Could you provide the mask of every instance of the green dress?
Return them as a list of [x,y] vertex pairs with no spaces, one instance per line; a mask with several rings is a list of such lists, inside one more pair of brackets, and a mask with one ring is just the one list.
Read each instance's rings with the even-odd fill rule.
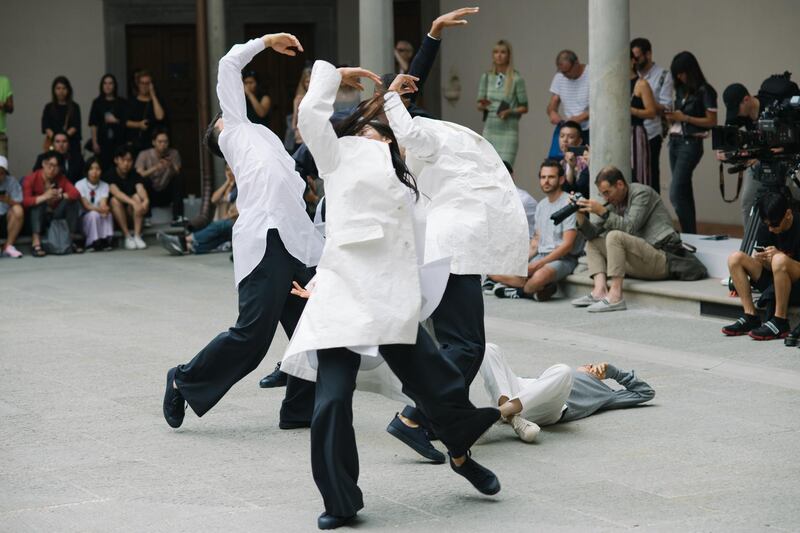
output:
[[507,101],[512,109],[528,105],[525,83],[519,72],[514,70],[513,85],[508,93],[506,91],[504,74],[483,73],[480,80],[477,100],[488,99],[490,103],[487,116],[482,134],[494,147],[503,160],[513,165],[515,161],[518,148],[519,122],[520,116],[514,113],[503,120],[498,117],[497,111],[502,101]]

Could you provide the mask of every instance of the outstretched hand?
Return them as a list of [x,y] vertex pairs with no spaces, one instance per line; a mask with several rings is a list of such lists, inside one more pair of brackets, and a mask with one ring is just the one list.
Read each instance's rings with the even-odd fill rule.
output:
[[392,91],[396,92],[401,96],[419,91],[415,83],[420,78],[406,74],[399,74],[393,81],[388,88],[388,91]]
[[291,294],[303,298],[308,299],[312,293],[307,289],[298,284],[296,281],[293,281],[293,287],[290,291]]
[[469,22],[462,17],[478,13],[480,9],[477,7],[465,7],[443,14],[433,21],[431,28],[430,35],[436,39],[440,38],[442,29],[448,27],[465,25]]
[[358,89],[358,90],[363,92],[364,88],[360,81],[361,78],[368,78],[380,86],[381,80],[378,75],[366,69],[359,67],[342,67],[337,69],[342,78],[341,83],[344,85]]
[[271,48],[279,53],[290,56],[295,56],[298,51],[303,52],[304,50],[300,42],[294,35],[287,33],[278,33],[276,34],[268,34],[263,36],[262,39],[266,47]]

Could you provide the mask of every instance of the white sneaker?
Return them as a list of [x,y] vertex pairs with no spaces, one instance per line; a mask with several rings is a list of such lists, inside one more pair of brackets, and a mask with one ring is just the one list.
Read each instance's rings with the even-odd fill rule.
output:
[[591,313],[597,313],[619,311],[627,309],[626,303],[624,299],[620,300],[621,301],[614,303],[610,303],[605,297],[599,301],[587,307],[587,311]]
[[511,418],[510,423],[514,431],[522,441],[530,443],[534,442],[540,431],[540,427],[536,424],[523,418],[518,415],[515,415]]
[[130,236],[125,237],[124,242],[124,248],[127,250],[133,250],[137,249],[136,241],[135,241],[134,237],[129,235]]
[[573,300],[571,302],[572,305],[578,307],[587,307],[592,305],[600,301],[602,299],[598,299],[593,296],[591,292],[589,294]]
[[146,243],[143,240],[140,235],[135,235],[133,238],[135,245],[136,249],[146,249],[147,247]]

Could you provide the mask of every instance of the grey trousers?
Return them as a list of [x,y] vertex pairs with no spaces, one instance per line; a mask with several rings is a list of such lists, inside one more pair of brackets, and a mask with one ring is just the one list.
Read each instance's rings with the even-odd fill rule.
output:
[[77,232],[77,227],[79,215],[79,205],[78,201],[74,201],[62,199],[51,212],[47,203],[43,203],[30,208],[28,215],[30,219],[32,233],[39,234],[43,234],[46,230],[50,220],[57,219],[66,219],[69,230],[73,234]]

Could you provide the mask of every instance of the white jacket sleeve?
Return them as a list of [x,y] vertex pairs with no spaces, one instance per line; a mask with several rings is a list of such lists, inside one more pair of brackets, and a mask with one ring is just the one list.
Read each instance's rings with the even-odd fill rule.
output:
[[263,39],[251,39],[248,43],[234,45],[225,56],[220,59],[218,67],[218,73],[217,94],[222,111],[225,126],[248,121],[247,115],[244,90],[241,71],[257,54],[265,49]]
[[411,117],[397,92],[392,91],[384,94],[384,110],[390,125],[400,145],[410,152],[417,158],[423,160],[432,159],[439,151],[443,140],[434,132],[428,129],[420,128]]
[[321,177],[337,168],[340,159],[338,139],[330,122],[330,118],[333,113],[333,103],[341,81],[341,76],[334,66],[324,61],[317,60],[313,67],[308,90],[298,108],[298,128],[313,157]]

